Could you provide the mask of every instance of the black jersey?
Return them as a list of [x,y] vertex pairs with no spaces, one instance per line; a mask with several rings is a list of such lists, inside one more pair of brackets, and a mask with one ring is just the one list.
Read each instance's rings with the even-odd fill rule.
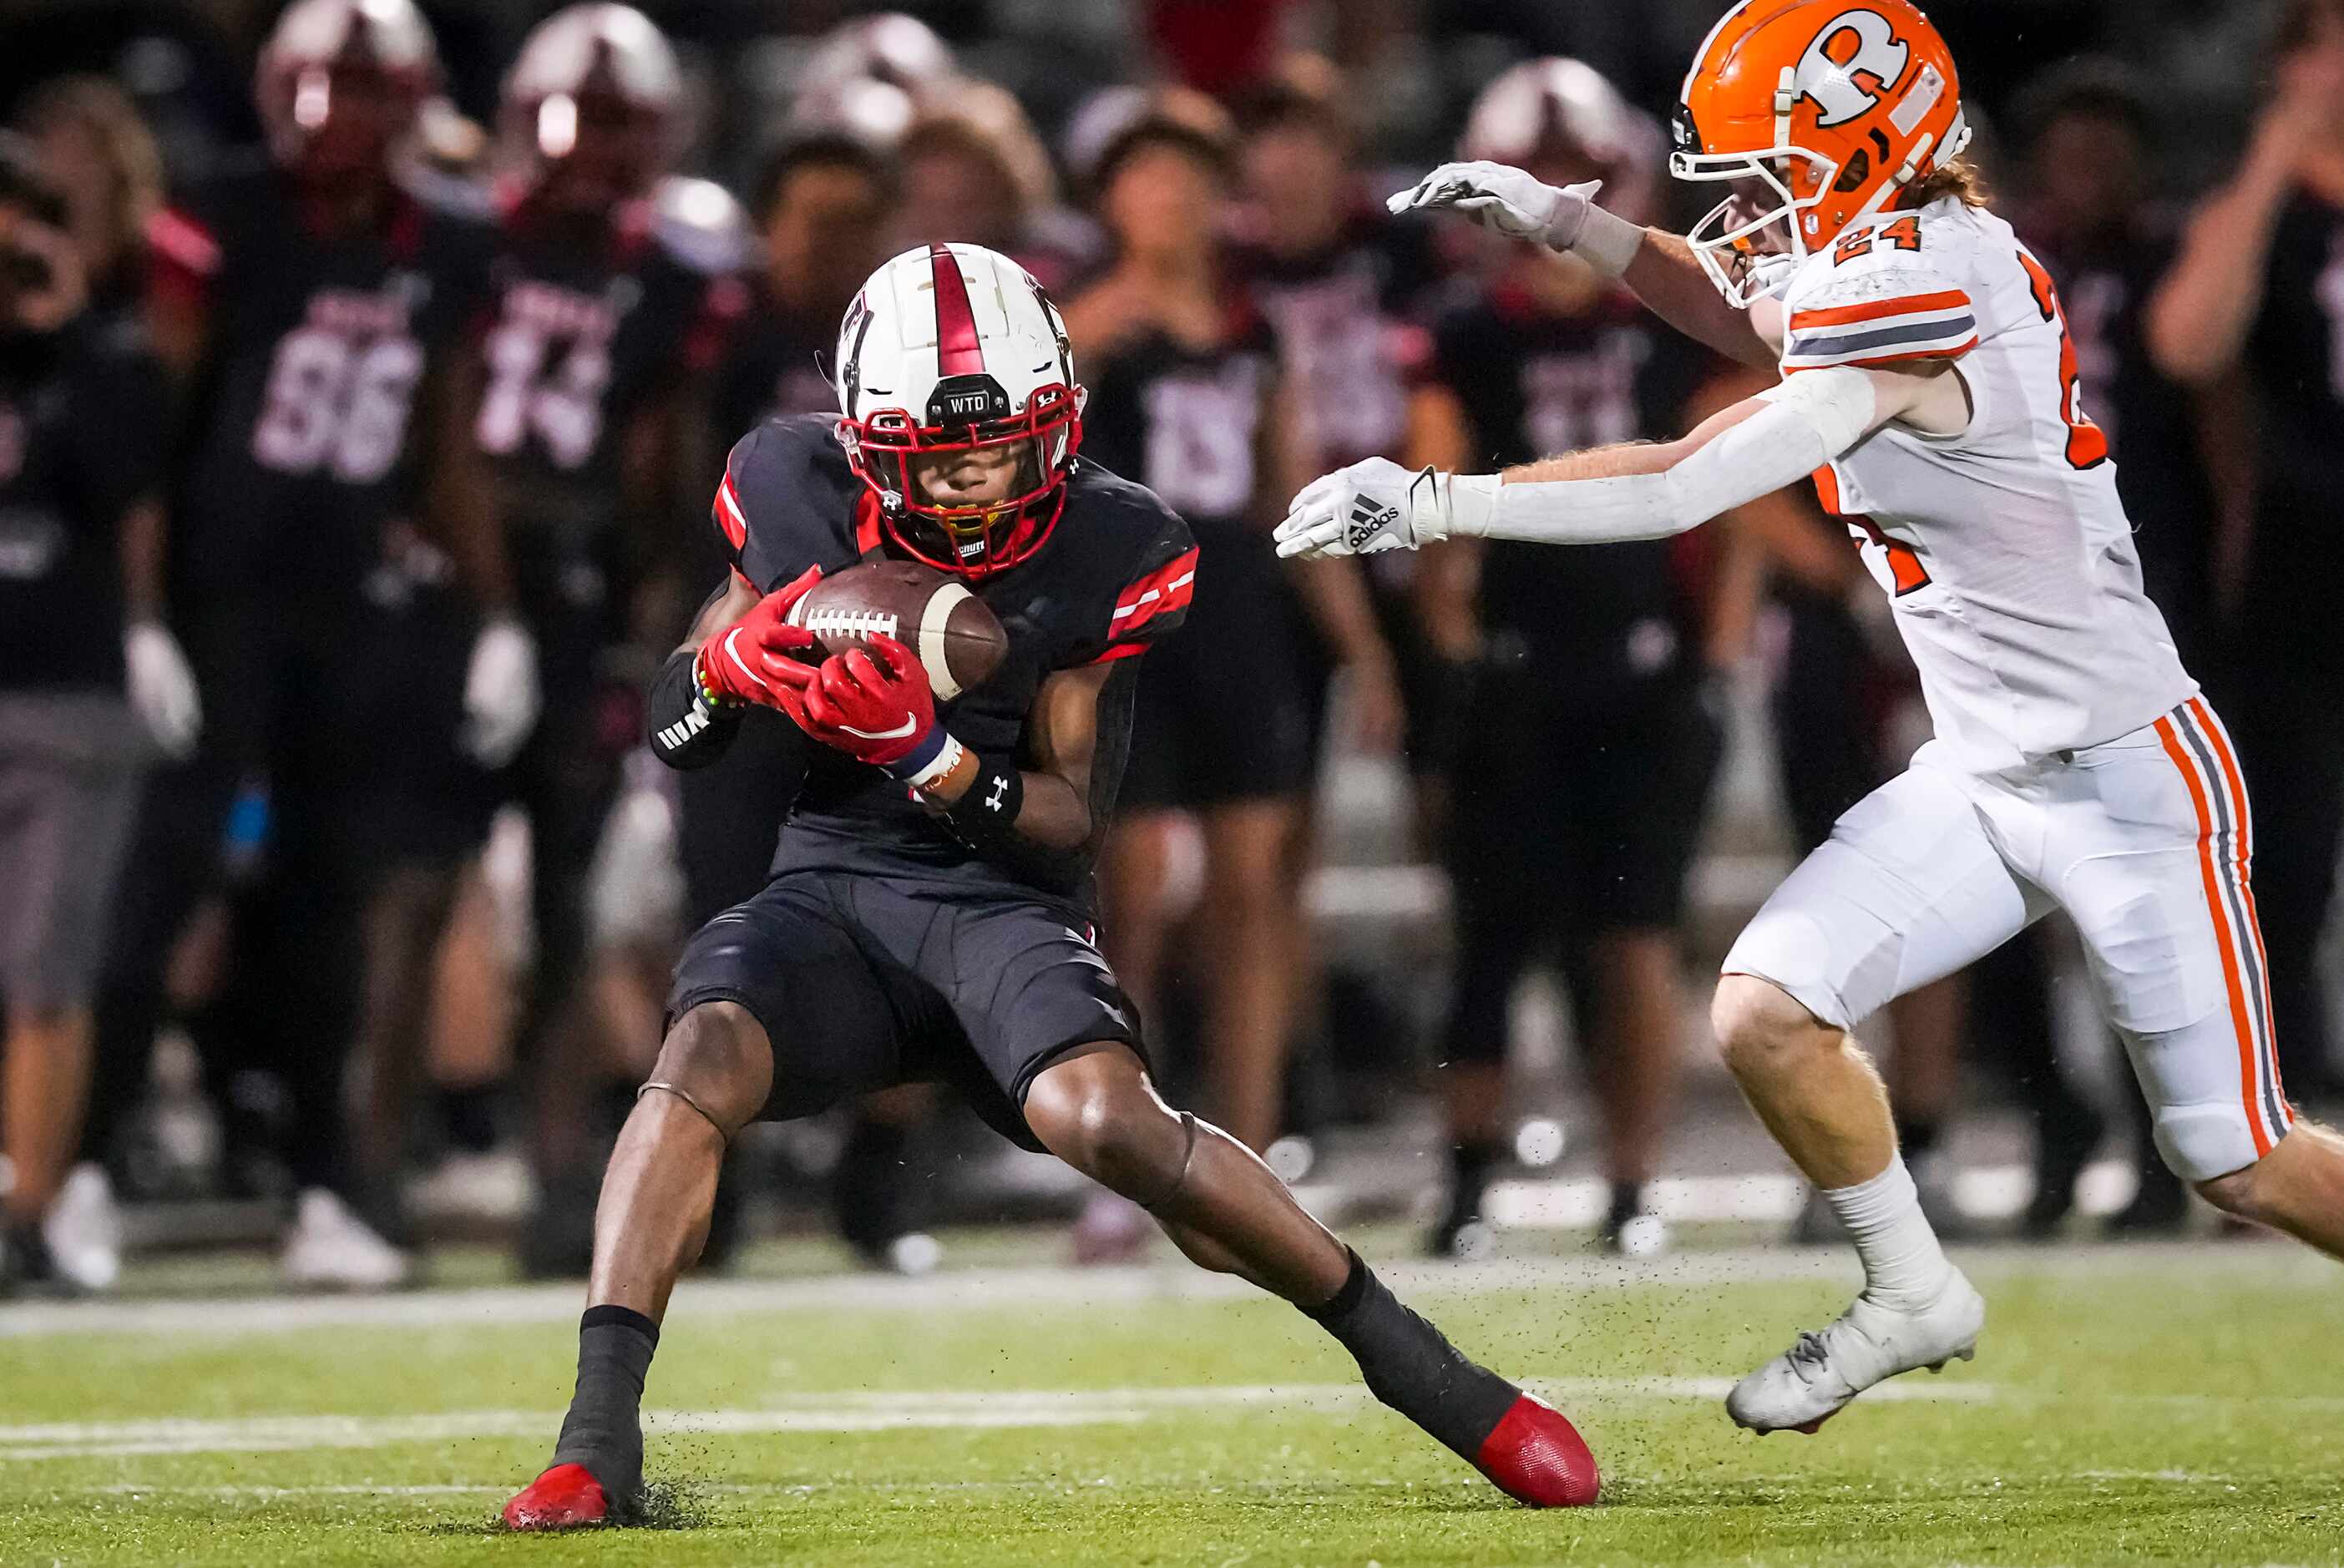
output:
[[2323,670],[2344,669],[2344,623],[2334,612],[2330,586],[2344,565],[2344,536],[2335,528],[2337,458],[2344,450],[2344,210],[2300,193],[2280,213],[2266,262],[2262,307],[2248,334],[2243,363],[2255,389],[2259,425],[2255,519],[2245,601],[2248,612],[2238,633],[2287,657],[2316,658]]
[[1436,275],[1430,249],[1431,225],[1393,222],[1379,213],[1359,217],[1327,250],[1304,258],[1282,258],[1241,247],[1236,267],[1277,336],[1296,410],[1296,436],[1322,472],[1372,456],[1396,456],[1407,435],[1407,369],[1422,361],[1424,330],[1411,313]]
[[747,303],[744,285],[714,258],[699,255],[669,234],[648,202],[637,202],[591,226],[534,220],[525,204],[508,216],[491,273],[491,304],[480,349],[485,374],[474,436],[498,472],[508,525],[523,530],[591,534],[615,521],[625,489],[621,474],[629,432],[638,417],[691,378],[712,369],[730,328]]
[[1260,489],[1259,454],[1278,375],[1277,345],[1268,325],[1241,304],[1224,342],[1210,348],[1193,348],[1159,330],[1150,330],[1093,359],[1084,423],[1084,452],[1116,470],[1135,475],[1211,544],[1241,539],[1268,540],[1256,520]]
[[[1711,367],[1706,351],[1652,319],[1624,294],[1606,297],[1581,314],[1565,317],[1546,310],[1518,287],[1502,283],[1465,293],[1437,319],[1430,375],[1459,398],[1476,443],[1474,458],[1495,468],[1625,440],[1672,438],[1683,432],[1687,402]],[[1685,667],[1685,607],[1672,564],[1672,541],[1609,543],[1565,551],[1509,541],[1490,541],[1480,573],[1482,615],[1496,652],[1512,652],[1569,673],[1590,703],[1600,703],[1624,678],[1652,678]]]
[[120,523],[133,504],[160,498],[163,469],[156,433],[164,420],[163,381],[135,317],[86,315],[55,334],[0,334],[0,690],[121,687],[124,613],[119,563]]
[[2187,662],[2209,646],[2214,609],[2213,554],[2218,503],[2203,460],[2194,394],[2158,371],[2147,349],[2144,320],[2147,305],[2174,254],[2177,240],[2167,225],[2147,223],[2093,244],[2025,239],[2054,274],[2094,422],[2107,435],[2117,463],[2117,485],[2135,533],[2147,588],[2165,615]]
[[2269,247],[2261,309],[2248,335],[2247,362],[2262,397],[2262,484],[2264,494],[2332,505],[2337,453],[2344,450],[2344,210],[2300,194],[2281,212]]
[[[1176,628],[1186,614],[1197,554],[1185,524],[1148,491],[1086,460],[1067,483],[1063,510],[1046,543],[1028,560],[969,584],[1009,634],[1008,656],[987,683],[938,707],[939,717],[963,744],[983,754],[1027,760],[1026,723],[1042,682],[1054,672],[1132,657]],[[759,592],[771,592],[817,563],[832,572],[889,548],[873,495],[851,472],[830,416],[803,415],[759,425],[733,447],[714,514],[734,571]],[[1088,856],[1061,857],[1023,877],[977,858],[887,774],[827,748],[816,746],[781,839],[773,870],[820,869],[934,877],[1079,897],[1088,882]],[[1102,697],[1092,781],[1093,820],[1104,824],[1111,813],[1130,738],[1128,698]]]
[[441,356],[454,352],[479,307],[494,234],[480,221],[393,196],[386,222],[371,229],[327,236],[318,229],[288,176],[272,166],[234,173],[191,192],[151,225],[159,288],[193,292],[206,303],[209,333],[205,367],[189,401],[190,422],[177,498],[173,561],[177,574],[205,587],[249,588],[261,582],[353,581],[378,557],[381,523],[413,497],[419,432],[413,427],[418,386]]

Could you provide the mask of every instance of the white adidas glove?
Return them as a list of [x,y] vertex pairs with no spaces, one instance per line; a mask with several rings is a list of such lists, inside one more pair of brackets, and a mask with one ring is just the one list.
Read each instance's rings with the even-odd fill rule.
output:
[[183,760],[193,753],[201,727],[201,704],[197,683],[178,642],[169,631],[157,622],[139,621],[126,626],[124,636],[127,697],[131,707],[162,754],[171,760]]
[[1559,251],[1571,251],[1581,238],[1602,181],[1594,180],[1559,188],[1548,186],[1518,168],[1487,160],[1443,164],[1424,177],[1415,187],[1389,197],[1387,206],[1396,215],[1414,210],[1451,209],[1470,216],[1485,227],[1510,238],[1534,241]]
[[537,723],[541,706],[536,650],[530,635],[511,617],[493,617],[482,628],[471,650],[464,693],[465,721],[460,739],[466,752],[485,768],[501,768],[518,754]]
[[1450,531],[1440,492],[1444,476],[1430,469],[1414,472],[1385,458],[1369,458],[1319,479],[1300,491],[1290,504],[1288,515],[1275,531],[1277,552],[1281,558],[1343,556],[1406,549],[1447,537]]

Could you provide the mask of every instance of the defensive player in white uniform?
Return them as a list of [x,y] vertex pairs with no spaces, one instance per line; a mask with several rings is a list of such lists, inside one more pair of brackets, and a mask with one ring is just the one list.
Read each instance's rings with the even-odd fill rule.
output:
[[2217,1206],[2344,1255],[2344,1140],[2297,1120],[2278,1085],[2249,875],[2252,814],[2232,747],[2146,597],[2104,439],[2082,410],[2074,350],[2049,277],[1982,201],[1958,155],[1967,138],[1951,55],[1908,0],[1743,0],[1713,30],[1686,79],[1672,168],[1680,178],[1732,182],[1729,196],[1685,238],[1632,227],[1592,204],[1593,185],[1556,190],[1497,164],[1447,165],[1392,201],[1396,209],[1451,207],[1620,278],[1678,329],[1783,379],[1672,443],[1604,448],[1477,477],[1357,463],[1301,491],[1278,535],[1288,554],[1363,553],[1461,534],[1580,544],[1672,535],[1813,473],[1826,504],[1848,518],[1919,670],[1935,732],[1906,773],[1857,804],[1769,900],[1728,955],[1712,1015],[1726,1060],[1759,1116],[1851,1230],[1868,1283],[1846,1314],[1741,1381],[1726,1402],[1743,1427],[1811,1431],[1874,1381],[1972,1354],[1985,1307],[1938,1247],[1896,1148],[1884,1090],[1848,1032],[1890,999],[1968,965],[2056,906],[2079,927],[2102,1008],[2126,1042],[2167,1163]]

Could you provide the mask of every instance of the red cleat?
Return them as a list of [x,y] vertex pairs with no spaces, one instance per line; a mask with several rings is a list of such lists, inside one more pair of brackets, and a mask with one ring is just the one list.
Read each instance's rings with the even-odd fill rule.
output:
[[1523,1394],[1514,1402],[1483,1442],[1473,1464],[1494,1485],[1520,1502],[1538,1508],[1585,1506],[1596,1502],[1601,1482],[1597,1464],[1584,1439],[1566,1417],[1533,1396]]
[[551,1467],[505,1505],[501,1517],[508,1528],[519,1532],[549,1532],[574,1529],[610,1522],[610,1502],[601,1483],[581,1464],[570,1462]]

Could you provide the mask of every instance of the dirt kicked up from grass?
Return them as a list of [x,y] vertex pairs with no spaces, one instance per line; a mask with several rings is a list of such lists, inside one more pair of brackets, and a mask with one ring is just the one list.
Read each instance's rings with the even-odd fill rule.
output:
[[2344,1272],[2275,1245],[2002,1253],[1976,1259],[1992,1315],[1975,1364],[1886,1385],[1811,1437],[1753,1438],[1727,1423],[1716,1401],[1730,1380],[1843,1306],[1850,1280],[1837,1272],[1692,1256],[1643,1269],[1395,1273],[1408,1294],[1471,1352],[1541,1389],[1581,1423],[1607,1473],[1601,1506],[1544,1514],[1515,1508],[1432,1442],[1357,1391],[1347,1358],[1290,1308],[1218,1290],[1173,1295],[1183,1276],[938,1275],[926,1282],[685,1292],[663,1338],[648,1393],[656,1528],[520,1539],[494,1524],[497,1507],[545,1462],[575,1353],[564,1306],[517,1292],[411,1297],[374,1308],[157,1310],[81,1332],[68,1316],[0,1318],[0,1563],[170,1563],[1512,1564],[2344,1563]]

